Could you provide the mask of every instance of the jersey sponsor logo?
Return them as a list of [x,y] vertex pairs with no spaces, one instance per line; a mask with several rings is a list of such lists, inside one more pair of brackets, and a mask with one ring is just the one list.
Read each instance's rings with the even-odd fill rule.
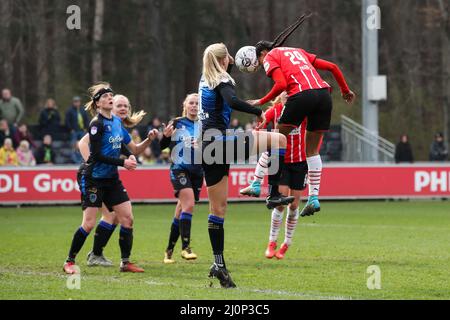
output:
[[121,147],[121,143],[123,139],[123,137],[119,135],[115,136],[117,137],[112,137],[112,135],[109,139],[109,142],[113,145],[112,148],[115,149],[120,149]]
[[91,131],[90,131],[92,135],[94,135],[98,132],[98,128],[96,126],[92,126],[94,127],[91,127]]

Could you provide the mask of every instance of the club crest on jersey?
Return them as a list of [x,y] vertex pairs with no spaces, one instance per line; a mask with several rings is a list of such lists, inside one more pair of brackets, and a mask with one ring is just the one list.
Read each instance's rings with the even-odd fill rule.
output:
[[90,131],[92,135],[94,135],[98,132],[98,128],[96,126],[92,126]]
[[95,203],[95,202],[97,199],[97,195],[95,194],[90,194],[89,199],[91,203]]

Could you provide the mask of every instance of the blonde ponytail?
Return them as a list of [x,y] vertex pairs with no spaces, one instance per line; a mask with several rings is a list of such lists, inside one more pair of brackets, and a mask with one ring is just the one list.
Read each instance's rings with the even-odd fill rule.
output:
[[232,78],[220,64],[219,60],[224,59],[229,55],[228,51],[224,43],[217,43],[209,46],[205,49],[203,56],[203,70],[202,70],[205,81],[207,85],[210,89],[213,89],[219,85],[223,81],[230,81],[234,86],[235,82],[233,78]]
[[127,102],[128,111],[127,116],[126,118],[122,120],[122,124],[123,123],[125,127],[130,128],[134,127],[140,123],[143,119],[147,113],[146,112],[142,110],[138,112],[132,112],[132,107],[130,103],[129,104],[129,99],[125,96],[120,94],[116,94],[113,99],[113,103],[116,104],[119,98],[120,99],[125,99]]

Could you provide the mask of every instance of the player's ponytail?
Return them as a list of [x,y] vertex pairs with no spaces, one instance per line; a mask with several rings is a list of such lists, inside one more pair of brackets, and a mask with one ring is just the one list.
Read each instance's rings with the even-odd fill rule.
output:
[[308,18],[313,14],[310,13],[308,14],[304,14],[300,17],[292,24],[283,30],[272,42],[265,40],[260,41],[255,45],[257,58],[261,55],[262,51],[266,50],[270,51],[274,48],[282,46],[291,34]]
[[219,85],[223,80],[228,80],[235,84],[234,80],[224,69],[219,62],[220,59],[225,59],[229,54],[225,44],[221,43],[217,43],[209,46],[205,49],[203,56],[203,71],[202,69],[204,79],[209,88],[213,89]]
[[100,82],[88,88],[88,92],[90,96],[91,100],[85,104],[85,110],[90,113],[91,116],[94,117],[97,115],[97,106],[95,101],[94,100],[95,95],[101,90],[104,89],[110,88],[110,84],[106,82]]
[[123,123],[125,127],[130,128],[134,127],[140,123],[143,119],[147,113],[146,112],[142,110],[137,112],[132,112],[132,107],[127,97],[123,95],[119,94],[116,94],[113,99],[113,103],[116,104],[119,99],[123,99],[127,101],[127,103],[128,113],[126,118],[122,120],[122,124]]

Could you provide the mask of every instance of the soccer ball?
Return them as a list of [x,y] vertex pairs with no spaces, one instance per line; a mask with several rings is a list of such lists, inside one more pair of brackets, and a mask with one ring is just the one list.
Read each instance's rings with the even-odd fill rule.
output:
[[235,64],[241,72],[249,73],[253,73],[257,71],[258,70],[260,65],[256,56],[256,50],[254,46],[245,46],[241,48],[240,48],[236,54],[235,59]]

